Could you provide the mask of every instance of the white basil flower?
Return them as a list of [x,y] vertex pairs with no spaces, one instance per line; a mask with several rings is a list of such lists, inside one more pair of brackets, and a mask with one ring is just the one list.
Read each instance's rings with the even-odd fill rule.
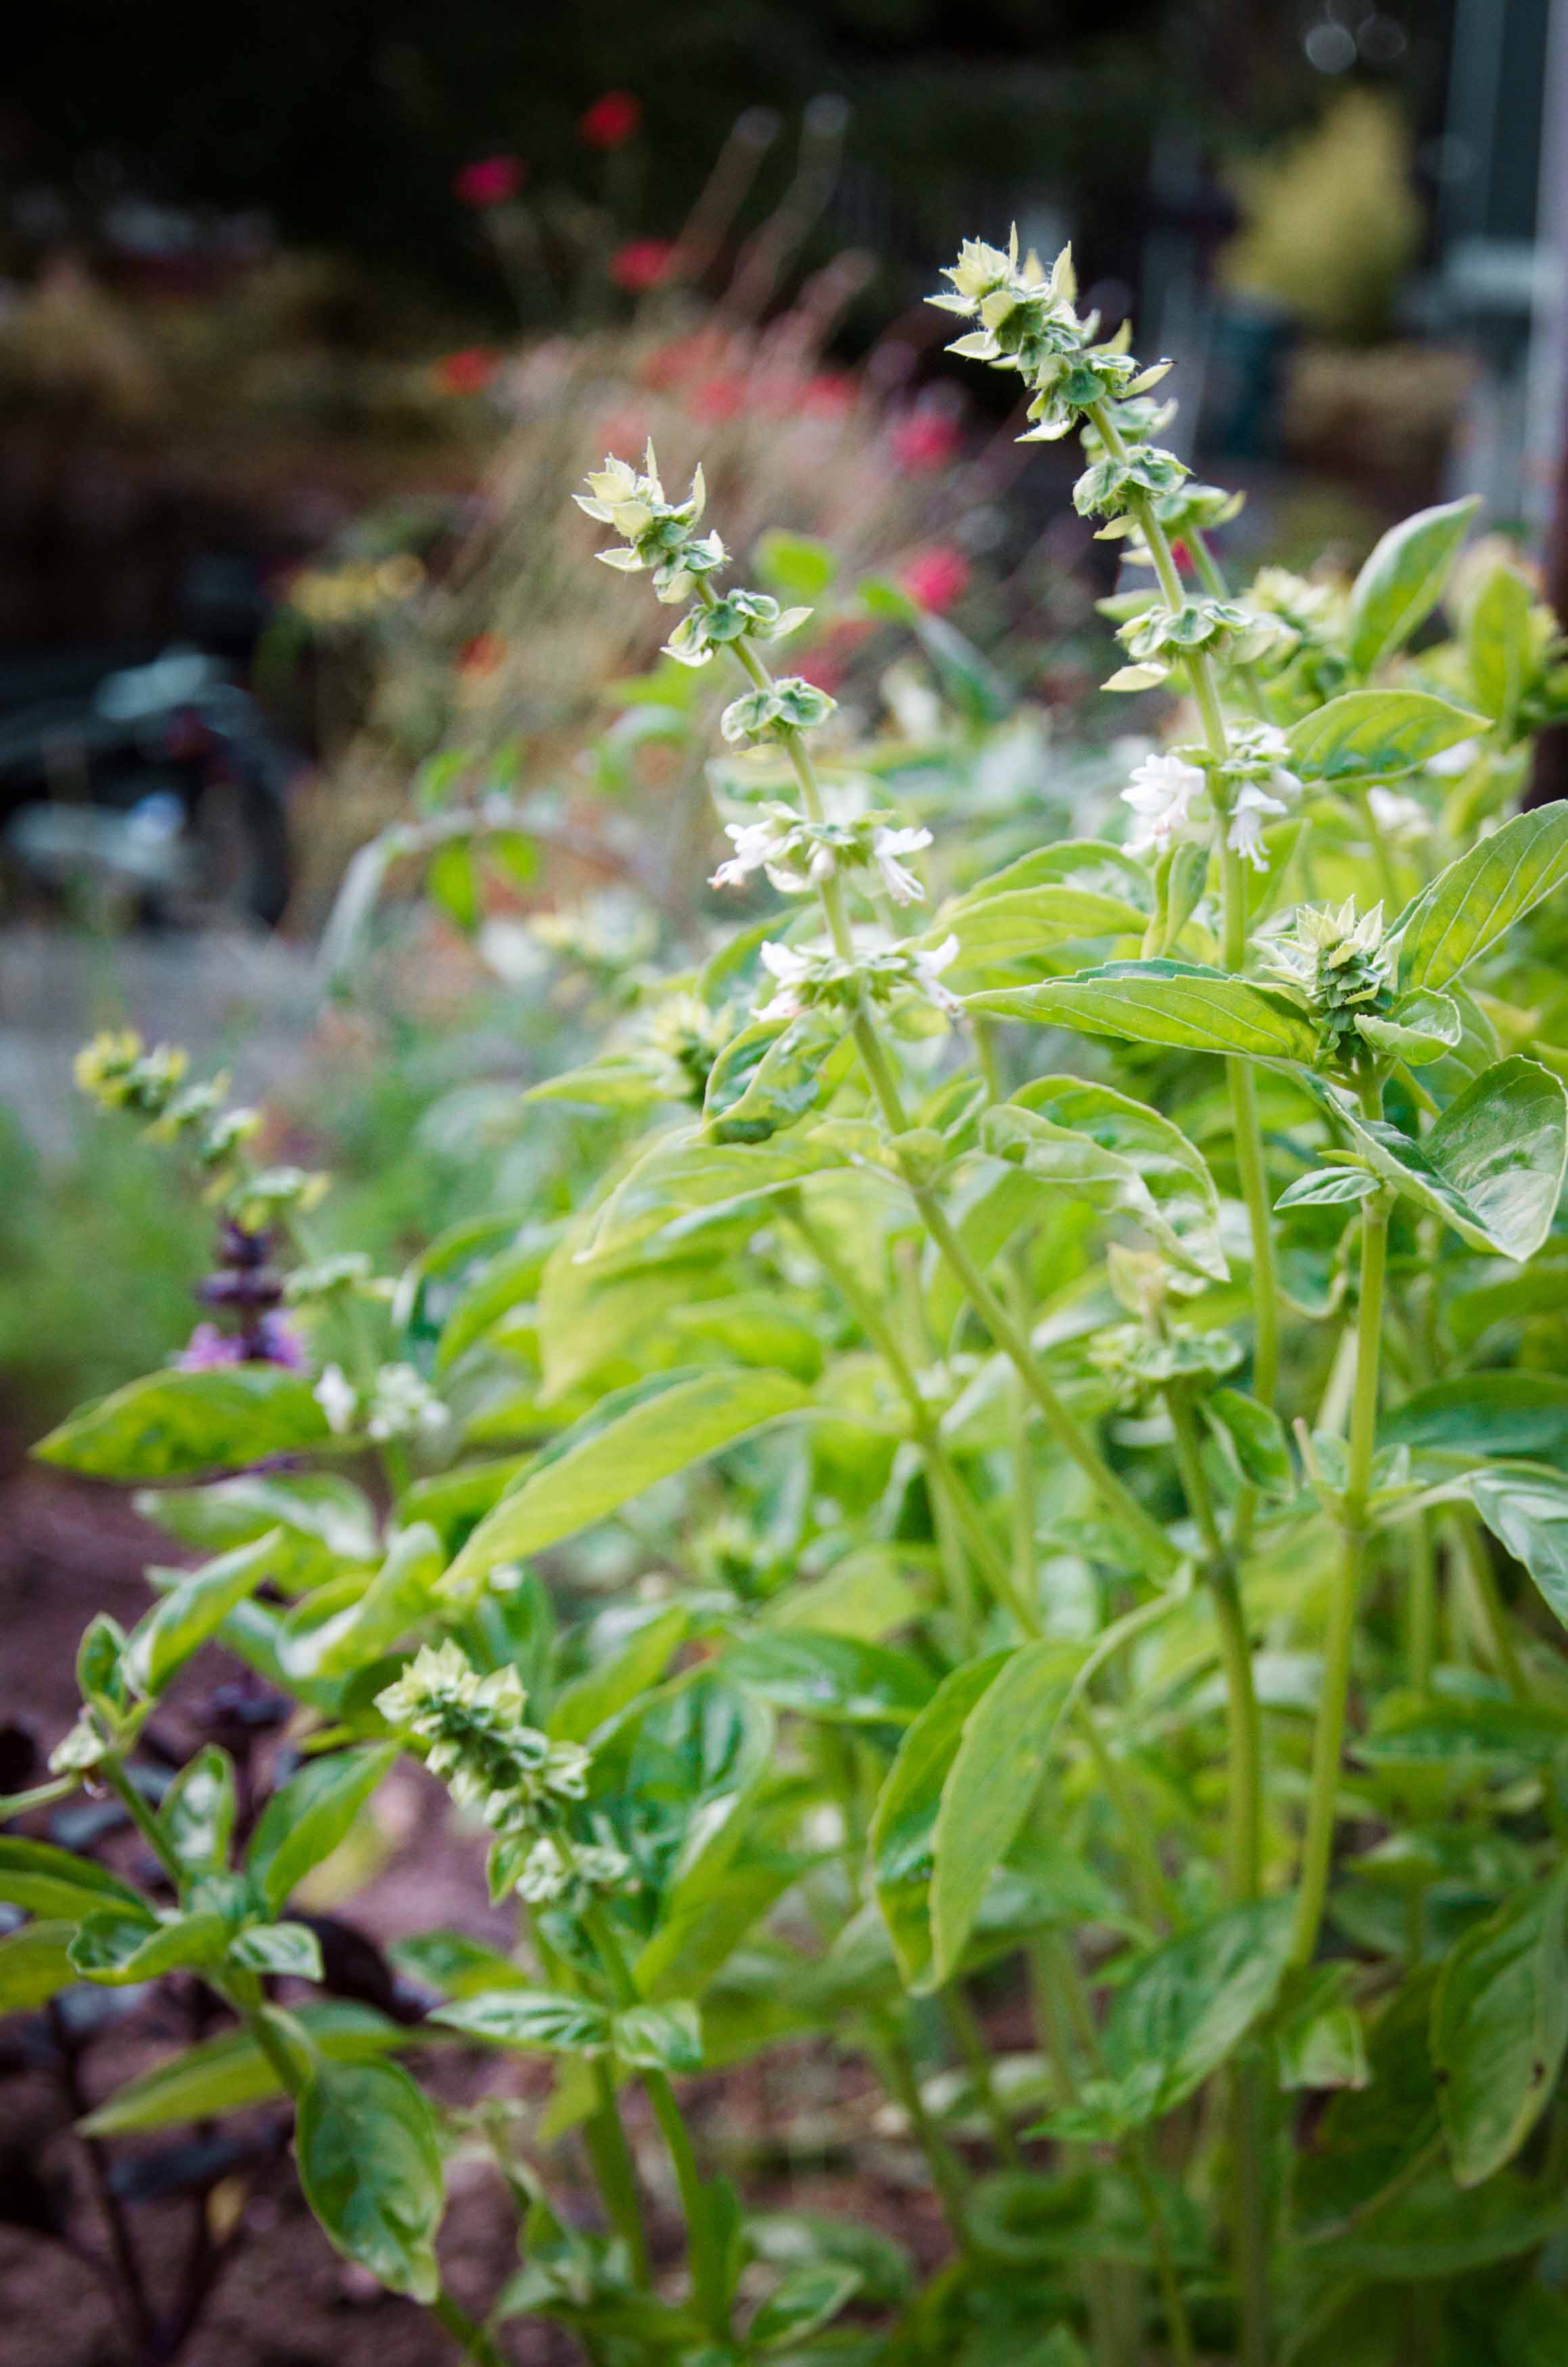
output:
[[933,843],[930,829],[914,827],[894,828],[879,827],[873,842],[872,857],[890,898],[901,907],[924,900],[924,890],[918,878],[899,858],[919,851]]
[[1269,795],[1256,782],[1244,782],[1237,791],[1232,806],[1226,835],[1226,845],[1259,872],[1266,872],[1269,866],[1263,842],[1264,816],[1283,814],[1287,810],[1283,799]]
[[1146,758],[1134,769],[1130,786],[1121,793],[1136,818],[1136,828],[1127,843],[1130,853],[1163,852],[1194,818],[1193,809],[1203,797],[1207,787],[1203,771],[1171,753],[1158,753]]
[[334,1363],[325,1367],[314,1387],[313,1394],[326,1419],[330,1429],[335,1434],[344,1434],[350,1428],[358,1407],[358,1393],[338,1365]]
[[953,1016],[962,1015],[963,1006],[958,998],[940,983],[941,975],[958,957],[960,950],[959,941],[955,934],[950,934],[936,949],[916,950],[913,958],[920,984],[928,997],[936,1006]]
[[759,957],[762,966],[777,982],[777,991],[764,1006],[759,1007],[755,1015],[761,1020],[792,1020],[800,1016],[806,1007],[798,990],[812,973],[816,966],[814,954],[766,940],[760,947]]

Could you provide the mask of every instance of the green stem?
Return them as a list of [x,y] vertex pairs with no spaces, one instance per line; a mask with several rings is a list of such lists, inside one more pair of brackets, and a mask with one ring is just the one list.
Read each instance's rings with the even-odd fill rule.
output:
[[433,2315],[462,2350],[480,2367],[504,2367],[502,2354],[492,2339],[460,2306],[445,2289],[439,2289],[430,2305]]
[[1008,1566],[992,1539],[970,1491],[942,1442],[913,1370],[894,1329],[838,1254],[829,1240],[795,1198],[787,1205],[791,1219],[864,1334],[884,1359],[908,1408],[915,1440],[987,1586],[1030,1636],[1040,1633],[1039,1615],[1020,1591]]
[[[1007,1355],[1058,1444],[1082,1471],[1108,1513],[1135,1535],[1154,1574],[1168,1574],[1178,1561],[1162,1530],[1119,1480],[1036,1365],[1027,1338],[1016,1326],[959,1240],[931,1184],[909,1177],[909,1189],[925,1229],[966,1294],[997,1347]],[[852,1021],[853,1042],[888,1133],[897,1138],[908,1131],[908,1123],[896,1079],[872,1018],[863,1002]],[[800,730],[790,729],[781,733],[809,820],[821,821],[824,810],[810,752]],[[840,880],[832,876],[819,886],[820,899],[836,954],[846,960],[852,957],[853,946]],[[730,645],[744,670],[758,687],[768,687],[773,676],[744,637]]]
[[1493,1659],[1512,1696],[1519,1701],[1529,1699],[1531,1689],[1520,1659],[1506,1610],[1498,1589],[1494,1567],[1475,1515],[1464,1508],[1454,1513],[1450,1527],[1457,1557],[1481,1610]]
[[1013,2126],[997,2090],[989,2046],[969,1996],[960,1982],[954,1982],[942,1991],[943,2005],[957,2046],[975,2088],[976,2099],[986,2115],[999,2158],[1011,2169],[1021,2166],[1022,2156]]
[[961,2249],[968,2250],[971,2241],[967,2223],[965,2182],[963,2167],[927,2110],[914,2067],[895,2023],[885,2010],[871,2014],[869,2048],[886,2090],[902,2110],[929,2169],[951,2233]]
[[[729,2337],[729,2315],[725,2268],[725,2248],[713,2224],[707,2196],[686,2122],[667,2074],[650,2067],[638,2072],[674,2169],[685,2225],[694,2307],[713,2332],[725,2342]],[[583,1926],[592,1942],[614,2001],[618,2010],[638,2003],[640,1997],[612,1921],[602,1901],[595,1900],[583,1913]]]
[[1133,1886],[1139,1914],[1152,1927],[1178,1928],[1180,1920],[1179,1902],[1160,1861],[1148,1818],[1141,1812],[1121,1765],[1106,1741],[1090,1704],[1082,1700],[1078,1704],[1078,1723],[1088,1743],[1093,1763],[1120,1823],[1133,1876]]
[[587,2124],[587,2142],[595,2177],[612,2225],[626,2248],[635,2284],[645,2289],[651,2283],[651,2270],[634,2158],[619,2110],[613,2070],[603,2056],[593,2057],[591,2067],[597,2102],[595,2112]]
[[1190,2321],[1177,2272],[1162,2207],[1145,2160],[1142,2139],[1134,2139],[1126,2146],[1122,2158],[1144,2210],[1155,2259],[1156,2274],[1167,2321],[1172,2352],[1179,2367],[1197,2367],[1197,2357]]
[[1200,1444],[1188,1392],[1178,1384],[1165,1392],[1182,1484],[1209,1557],[1207,1577],[1214,1610],[1227,1692],[1229,1766],[1228,1788],[1230,1894],[1238,1903],[1258,1896],[1260,1875],[1262,1795],[1260,1724],[1245,1612],[1233,1560],[1221,1537],[1212,1494],[1202,1467]]
[[[1264,1404],[1272,1405],[1278,1387],[1278,1280],[1255,1084],[1250,1065],[1239,1057],[1227,1061],[1239,1182],[1247,1211],[1252,1247],[1255,1325],[1254,1392]],[[1246,870],[1241,857],[1227,845],[1221,845],[1224,967],[1237,973],[1244,968],[1247,935]],[[1170,542],[1151,500],[1139,494],[1129,501],[1129,510],[1151,553],[1163,597],[1173,611],[1185,604]],[[1214,663],[1205,651],[1197,651],[1185,661],[1211,754],[1223,762],[1229,746]],[[1126,447],[1105,403],[1093,405],[1088,414],[1109,454],[1124,458]],[[1238,1531],[1244,1534],[1250,1526],[1255,1498],[1238,1516]]]
[[1430,1690],[1435,1651],[1437,1603],[1436,1557],[1430,1516],[1424,1511],[1416,1514],[1409,1528],[1409,1560],[1406,1607],[1405,1652],[1408,1681],[1413,1689],[1423,1695]]
[[1325,1642],[1322,1695],[1314,1741],[1310,1793],[1292,1944],[1293,1962],[1309,1964],[1315,1951],[1326,1895],[1332,1853],[1356,1620],[1366,1548],[1366,1512],[1374,1450],[1390,1203],[1382,1193],[1362,1203],[1360,1285],[1356,1333],[1357,1357],[1348,1454],[1348,1478],[1340,1509],[1340,1545]]

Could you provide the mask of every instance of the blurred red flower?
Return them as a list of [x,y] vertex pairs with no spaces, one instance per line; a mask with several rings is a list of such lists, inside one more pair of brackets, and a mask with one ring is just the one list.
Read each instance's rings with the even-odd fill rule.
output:
[[522,159],[507,154],[499,154],[468,164],[456,175],[453,185],[454,194],[461,204],[481,210],[502,204],[516,196],[526,177],[527,167]]
[[940,413],[925,411],[913,413],[898,424],[891,436],[894,457],[900,468],[910,474],[929,473],[946,465],[959,450],[963,437],[955,422]]
[[488,632],[482,632],[469,640],[463,647],[458,656],[458,670],[461,674],[482,677],[493,672],[504,662],[507,652],[506,643],[500,636]]
[[604,151],[617,150],[633,138],[639,127],[642,114],[641,103],[632,93],[623,90],[610,90],[594,101],[579,119],[579,136],[586,146]]
[[748,381],[737,372],[707,379],[691,388],[686,398],[686,408],[693,420],[705,425],[716,425],[734,417],[747,402]]
[[951,545],[933,546],[911,558],[898,570],[898,580],[905,592],[918,606],[932,613],[942,613],[962,597],[969,584],[971,571],[965,555]]
[[492,382],[500,368],[499,357],[489,348],[474,347],[456,351],[441,358],[435,366],[436,382],[442,392],[460,396],[480,393]]
[[840,371],[820,371],[809,377],[802,391],[802,407],[808,415],[819,418],[841,417],[852,410],[856,400],[856,383],[848,373]]
[[640,238],[627,242],[610,258],[609,274],[616,285],[633,294],[644,293],[660,285],[667,277],[675,250],[673,242],[653,238]]

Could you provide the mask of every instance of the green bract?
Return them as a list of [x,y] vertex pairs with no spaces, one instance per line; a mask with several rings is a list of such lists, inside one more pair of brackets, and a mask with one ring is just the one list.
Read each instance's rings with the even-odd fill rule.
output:
[[[1143,572],[1107,606],[1129,658],[1109,687],[1162,690],[1161,742],[1131,768],[1063,756],[990,662],[888,583],[846,591],[822,546],[776,532],[754,554],[766,581],[862,630],[913,628],[922,656],[885,671],[896,733],[766,654],[812,618],[741,583],[702,504],[612,457],[581,504],[619,539],[599,556],[687,611],[574,782],[626,791],[644,747],[705,766],[729,849],[703,891],[505,918],[529,1042],[567,1008],[555,1074],[500,1083],[478,1131],[506,1136],[506,1201],[473,1194],[398,1275],[310,1239],[319,1177],[251,1163],[253,1120],[170,1048],[101,1037],[80,1065],[85,1090],[185,1160],[225,1221],[222,1304],[254,1307],[210,1362],[150,1374],[65,1421],[39,1450],[66,1471],[128,1483],[181,1554],[131,1633],[100,1616],[82,1642],[79,1716],[0,1842],[0,2009],[35,2014],[77,1984],[207,1997],[198,2036],[104,2099],[83,2126],[96,2142],[284,2101],[304,2195],[338,2250],[495,2367],[498,2326],[536,2314],[605,2367],[999,2367],[1414,2359],[1509,2367],[1568,2356],[1560,2246],[1568,2195],[1568,1000],[1565,810],[1509,811],[1529,730],[1562,710],[1562,643],[1518,565],[1461,556],[1473,505],[1445,503],[1386,534],[1352,583],[1268,568],[1232,589],[1207,538],[1238,505],[1160,447],[1159,376],[1078,312],[1069,257],[1046,269],[1011,243],[966,243],[937,303],[965,324],[954,351],[1023,379],[1032,439],[1082,436],[1077,504]],[[420,814],[356,857],[326,965],[340,981],[394,859],[469,930],[497,842],[513,882],[542,805],[493,782],[459,804],[460,751],[421,776]],[[773,2054],[772,2109],[809,2078],[811,2145],[934,2196],[931,2274],[853,2211],[764,2210],[766,2164],[705,2085]],[[523,2264],[477,2324],[444,2292],[435,2245],[450,2163],[485,2157],[517,2209]],[[473,1911],[375,1950],[351,1903],[418,1787],[453,1840],[441,1887]],[[85,1782],[137,1829],[111,1868],[50,1838],[46,1818]],[[215,1652],[279,1697],[269,1724],[202,1708]],[[436,2044],[473,2058],[462,2087],[424,2080]],[[660,804],[658,878],[691,833]],[[164,1738],[209,1717],[207,1737],[175,1771]]]

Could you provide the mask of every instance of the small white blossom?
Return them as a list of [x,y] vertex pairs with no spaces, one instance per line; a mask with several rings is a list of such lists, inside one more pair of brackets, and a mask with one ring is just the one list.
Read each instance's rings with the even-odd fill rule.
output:
[[928,951],[917,950],[914,956],[914,965],[928,998],[941,1009],[953,1016],[961,1015],[963,1007],[958,998],[940,983],[941,974],[952,965],[960,953],[959,938],[951,933],[936,948]]
[[1417,800],[1382,786],[1375,786],[1367,792],[1368,808],[1380,834],[1390,841],[1425,835],[1429,825],[1427,811]]
[[1269,866],[1263,842],[1264,816],[1283,814],[1287,810],[1282,799],[1269,795],[1255,782],[1244,782],[1234,798],[1226,834],[1226,844],[1259,872],[1266,872]]
[[326,1419],[330,1429],[335,1434],[344,1434],[350,1429],[358,1408],[358,1393],[338,1365],[334,1363],[325,1367],[315,1386],[313,1394]]
[[761,1020],[792,1020],[800,1016],[806,1006],[798,991],[815,973],[818,957],[809,950],[801,950],[767,940],[760,946],[760,958],[763,967],[777,982],[777,991],[764,1006],[759,1007],[755,1015]]
[[766,867],[780,842],[780,834],[773,820],[753,823],[726,825],[726,833],[732,841],[733,852],[715,871],[708,883],[714,888],[742,887],[750,874]]
[[1121,794],[1136,817],[1136,828],[1128,842],[1129,851],[1162,853],[1195,817],[1194,809],[1203,797],[1207,787],[1203,771],[1171,753],[1158,753],[1145,758],[1134,770],[1130,786]]
[[1455,776],[1468,771],[1483,753],[1482,742],[1471,737],[1438,753],[1427,759],[1427,770],[1440,776]]
[[443,1430],[450,1418],[446,1405],[412,1365],[402,1362],[380,1367],[372,1390],[367,1429],[370,1438],[381,1444],[392,1438],[418,1433],[428,1434]]
[[932,843],[930,829],[909,827],[894,829],[880,827],[873,843],[872,856],[889,897],[901,907],[923,900],[924,891],[919,879],[899,858],[921,850]]

